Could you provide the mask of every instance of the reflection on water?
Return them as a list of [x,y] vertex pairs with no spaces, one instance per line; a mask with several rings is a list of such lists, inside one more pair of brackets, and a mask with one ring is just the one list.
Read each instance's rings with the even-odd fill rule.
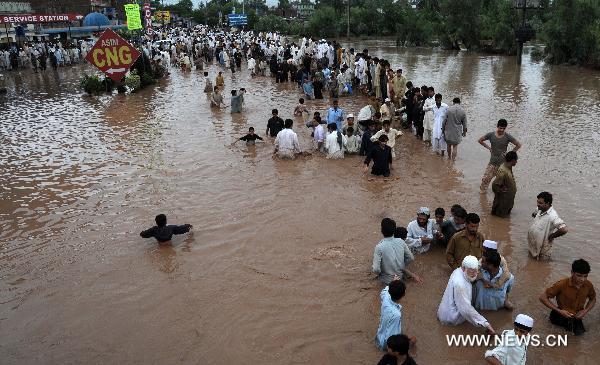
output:
[[[512,297],[517,309],[535,316],[537,334],[557,333],[545,320],[546,311],[536,299],[541,290],[569,272],[572,259],[586,256],[592,263],[591,281],[600,283],[595,265],[599,260],[596,241],[600,160],[599,105],[600,74],[590,70],[528,63],[517,69],[513,58],[421,49],[399,49],[384,41],[353,45],[387,59],[417,85],[433,85],[447,103],[459,95],[469,116],[469,131],[455,164],[439,158],[408,134],[397,142],[396,180],[369,183],[362,175],[362,160],[356,157],[334,162],[315,155],[284,162],[272,158],[272,141],[249,146],[232,143],[252,126],[262,135],[272,108],[279,108],[281,117],[289,118],[299,96],[295,84],[274,84],[270,78],[252,78],[244,71],[233,76],[226,70],[226,97],[232,88],[247,88],[244,113],[231,115],[228,110],[210,110],[200,73],[174,73],[155,87],[130,95],[91,97],[82,94],[78,85],[83,66],[42,73],[11,73],[7,79],[8,95],[0,97],[2,152],[0,156],[0,320],[3,363],[35,362],[33,354],[44,353],[44,363],[78,362],[129,363],[143,362],[224,363],[223,359],[239,363],[374,363],[380,356],[371,343],[377,326],[379,285],[368,276],[373,247],[380,238],[379,221],[388,215],[404,225],[414,218],[417,207],[426,205],[433,209],[459,203],[482,216],[481,231],[498,242],[517,279]],[[444,334],[476,332],[470,325],[448,328],[438,325],[434,315],[449,274],[442,249],[433,249],[412,267],[427,280],[422,287],[409,282],[404,305],[406,332],[419,338],[418,363],[435,364],[443,357],[450,364],[480,361],[484,349],[456,349],[445,346]],[[519,190],[511,219],[489,217],[492,195],[479,196],[477,188],[489,156],[476,142],[479,136],[492,130],[500,117],[509,120],[509,131],[524,144],[515,172]],[[555,207],[571,229],[567,236],[556,240],[552,264],[528,261],[525,236],[537,193],[544,189],[555,193]],[[574,339],[567,349],[530,349],[531,362],[592,363],[600,339],[594,330],[600,311],[592,311],[586,322],[589,330],[583,338]],[[160,247],[137,236],[160,213],[165,213],[172,224],[192,223],[195,233],[175,237],[173,247]],[[485,313],[497,329],[511,327],[513,312]],[[341,98],[341,108],[356,114],[366,102],[364,98]],[[311,147],[310,131],[297,119],[294,126],[304,150]],[[311,111],[326,111],[328,100],[309,101]],[[218,68],[210,67],[210,77],[214,79]]]

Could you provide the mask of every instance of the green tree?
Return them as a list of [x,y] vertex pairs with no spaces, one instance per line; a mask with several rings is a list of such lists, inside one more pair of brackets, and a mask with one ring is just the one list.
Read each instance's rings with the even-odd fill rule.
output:
[[309,20],[309,33],[310,35],[326,37],[339,37],[340,31],[340,19],[333,7],[329,6],[320,6],[315,11],[313,15]]
[[397,43],[400,45],[405,45],[422,46],[428,44],[434,36],[434,24],[428,17],[433,16],[426,10],[417,10],[410,7],[403,7],[399,13],[397,23]]
[[347,1],[351,1],[350,2],[351,7],[355,2],[356,0],[355,1],[347,0],[316,0],[316,8],[318,9],[322,7],[331,7],[334,11],[335,13],[340,14],[345,14],[346,12],[347,5]]
[[279,14],[284,17],[287,17],[291,16],[291,8],[289,0],[279,0],[277,9]]
[[179,0],[179,2],[173,5],[171,5],[165,6],[165,9],[172,11],[177,14],[183,17],[192,17],[193,15],[193,4],[192,0]]
[[600,66],[600,27],[598,19],[600,15],[600,4],[596,2],[591,2],[584,0],[555,0],[552,4],[548,21],[543,26],[543,38],[546,43],[547,61],[554,63],[562,63],[567,62],[576,64]]
[[461,44],[468,49],[478,49],[480,40],[480,24],[479,14],[481,7],[481,0],[442,0],[440,6],[441,23],[436,24],[436,31],[439,37],[440,42],[444,48],[459,49]]
[[516,53],[517,45],[515,38],[515,31],[519,28],[520,22],[516,9],[514,9],[512,0],[495,0],[484,3],[483,8],[480,14],[480,39],[483,43],[481,48],[490,51],[511,54]]
[[260,17],[254,27],[255,30],[260,31],[266,32],[271,31],[276,31],[284,33],[288,33],[288,24],[285,19],[279,16],[272,14],[266,16]]

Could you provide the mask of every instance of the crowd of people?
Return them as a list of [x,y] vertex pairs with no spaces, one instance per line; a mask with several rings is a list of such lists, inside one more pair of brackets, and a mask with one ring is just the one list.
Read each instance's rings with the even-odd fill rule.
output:
[[0,71],[19,70],[31,70],[36,73],[39,71],[44,71],[49,67],[54,69],[83,63],[88,52],[93,45],[92,39],[85,39],[77,40],[73,39],[68,41],[58,40],[44,40],[25,42],[21,44],[13,43],[9,45],[5,45],[3,49],[0,49]]
[[[179,64],[184,70],[193,64],[199,71],[217,62],[218,74],[213,84],[204,71],[205,89],[212,108],[225,108],[226,104],[221,93],[224,86],[223,72],[240,72],[244,60],[252,77],[271,77],[275,83],[297,82],[299,102],[290,113],[294,118],[281,119],[279,109],[272,109],[263,138],[251,126],[247,134],[237,139],[250,144],[272,140],[275,155],[291,160],[301,152],[297,134],[293,129],[294,121],[302,120],[301,128],[309,127],[313,142],[312,153],[322,154],[333,160],[349,155],[363,156],[365,173],[372,162],[371,175],[389,177],[396,157],[395,144],[400,137],[409,133],[426,143],[439,156],[456,159],[459,145],[467,133],[467,116],[459,97],[454,97],[450,106],[443,102],[443,96],[432,86],[414,87],[399,68],[394,70],[387,60],[372,57],[366,48],[360,52],[342,47],[338,43],[303,37],[297,44],[276,33],[239,32],[230,34],[200,26],[194,30],[175,29],[159,35],[160,40],[176,39],[167,50],[144,48],[146,52],[170,65],[169,59],[184,59]],[[499,242],[479,231],[480,217],[457,204],[451,207],[449,218],[441,206],[431,212],[427,206],[419,208],[414,219],[404,227],[387,217],[381,221],[382,240],[375,246],[371,270],[384,287],[380,292],[381,304],[380,322],[375,337],[375,345],[385,353],[378,364],[416,364],[408,352],[417,340],[402,331],[403,307],[400,303],[407,292],[406,280],[424,281],[408,267],[435,246],[444,247],[450,276],[437,311],[437,318],[444,325],[452,326],[468,322],[490,335],[500,334],[480,311],[514,310],[515,305],[509,300],[509,295],[518,278],[511,272],[509,262],[499,252]],[[509,122],[500,118],[496,130],[479,137],[478,143],[490,151],[490,160],[481,180],[480,191],[484,195],[491,183],[494,196],[491,214],[502,217],[510,216],[518,186],[513,173],[521,143],[506,131]],[[552,285],[539,296],[539,301],[550,310],[549,321],[577,335],[584,334],[583,320],[596,303],[594,287],[587,279],[591,267],[585,259],[573,260],[570,275]],[[529,253],[532,259],[546,261],[550,259],[553,240],[568,233],[567,226],[552,206],[553,195],[542,191],[537,197],[537,208],[527,235]],[[533,330],[534,320],[531,315],[520,313],[514,317],[514,327],[500,333],[506,341],[482,355],[489,364],[526,364],[526,342],[509,340],[528,336]],[[141,233],[141,237],[155,237],[162,243],[174,234],[187,232],[192,226],[166,226],[166,216],[156,217],[157,225]],[[367,95],[369,102],[355,114],[340,109],[338,98],[355,94]],[[231,113],[243,112],[244,90],[232,90]],[[325,112],[311,111],[307,101],[328,97],[332,106]]]
[[[403,363],[385,359],[407,355],[409,344],[416,342],[414,338],[404,337],[402,351],[398,350],[396,336],[402,335],[402,308],[400,301],[406,292],[405,279],[412,279],[419,283],[423,282],[419,276],[408,270],[408,265],[415,260],[415,255],[427,253],[432,245],[445,247],[447,264],[452,271],[437,311],[437,318],[444,325],[457,325],[466,321],[492,335],[497,333],[491,324],[479,311],[513,310],[514,306],[508,297],[516,279],[510,271],[508,261],[498,252],[499,242],[485,238],[479,230],[480,217],[474,213],[469,213],[459,205],[453,205],[450,210],[451,216],[446,220],[444,208],[435,209],[433,219],[427,206],[419,208],[415,219],[404,228],[389,218],[382,219],[381,232],[384,238],[374,247],[372,270],[385,287],[381,292],[381,315],[376,337],[377,346],[388,353],[380,364]],[[589,263],[581,258],[573,262],[570,275],[552,285],[539,296],[539,300],[550,310],[549,319],[553,324],[560,326],[577,336],[586,332],[582,321],[596,303],[594,287],[587,279],[590,269]],[[537,197],[537,210],[533,215],[533,221],[528,231],[529,253],[533,259],[548,259],[554,239],[567,233],[567,228],[552,206],[553,198],[549,192],[541,192]],[[520,314],[515,317],[514,329],[503,332],[504,344],[485,353],[485,359],[491,364],[526,364],[526,342],[515,340],[530,333],[533,327],[533,318],[525,314]]]

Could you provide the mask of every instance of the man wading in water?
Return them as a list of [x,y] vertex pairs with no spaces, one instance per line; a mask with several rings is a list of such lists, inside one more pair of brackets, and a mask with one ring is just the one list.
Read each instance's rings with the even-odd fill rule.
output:
[[171,239],[173,235],[177,235],[187,233],[194,227],[190,224],[178,225],[167,225],[167,218],[165,214],[160,214],[155,217],[156,226],[141,232],[140,235],[143,238],[149,238],[154,237],[158,241],[160,245],[166,245],[171,243]]
[[448,159],[454,160],[456,159],[458,146],[467,133],[467,118],[464,110],[460,104],[461,102],[459,98],[453,98],[453,105],[449,107],[444,121],[442,127],[443,134],[447,144]]
[[[382,176],[386,178],[390,176],[390,170],[393,169],[392,164],[392,153],[391,148],[387,145],[388,139],[387,135],[382,134],[379,138],[374,147],[368,152],[367,157],[364,162],[364,173],[368,172],[368,167],[371,161],[373,161],[373,166],[371,172],[372,175],[377,176]],[[371,177],[369,180],[373,180]]]
[[514,205],[514,200],[517,191],[516,182],[513,173],[513,168],[517,163],[518,159],[517,152],[511,151],[505,155],[505,163],[498,169],[496,177],[492,185],[492,189],[495,195],[492,207],[492,215],[503,217],[509,216]]
[[[490,182],[491,182],[503,161],[503,159],[506,153],[509,143],[511,143],[516,147],[512,148],[515,152],[521,148],[521,143],[508,133],[505,132],[508,124],[505,119],[500,119],[497,123],[497,130],[494,132],[490,132],[479,138],[478,143],[490,151],[491,157],[482,179],[480,187],[480,193],[485,194]],[[485,143],[486,140],[491,142],[489,146]]]

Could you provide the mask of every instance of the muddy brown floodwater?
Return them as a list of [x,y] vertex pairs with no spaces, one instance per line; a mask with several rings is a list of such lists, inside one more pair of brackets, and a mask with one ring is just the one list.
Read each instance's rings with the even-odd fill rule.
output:
[[[378,322],[380,286],[369,273],[374,245],[380,240],[379,222],[387,216],[406,226],[420,206],[445,207],[458,203],[482,216],[481,232],[499,242],[517,280],[512,295],[516,312],[484,313],[497,330],[509,328],[515,314],[522,311],[535,317],[535,334],[564,334],[546,321],[547,310],[536,299],[545,287],[569,273],[571,261],[582,256],[592,263],[591,281],[600,286],[599,222],[600,116],[600,73],[591,70],[531,63],[526,55],[523,67],[517,69],[514,58],[416,49],[397,49],[390,43],[369,41],[355,46],[399,65],[416,85],[432,85],[448,100],[460,95],[469,118],[469,132],[454,164],[437,157],[410,135],[401,136],[394,173],[398,180],[370,183],[362,176],[361,159],[354,157],[335,162],[314,156],[291,161],[272,160],[272,143],[229,146],[252,125],[263,134],[271,108],[279,108],[283,117],[289,117],[299,95],[294,85],[275,84],[271,78],[250,78],[249,74],[224,72],[226,101],[231,88],[247,87],[245,112],[239,116],[209,109],[199,72],[175,72],[157,86],[132,95],[87,97],[78,88],[80,75],[89,65],[36,74],[27,71],[7,74],[8,95],[0,97],[0,172],[0,364],[374,364],[381,357],[373,342]],[[480,333],[468,323],[454,328],[439,325],[435,313],[450,273],[440,247],[417,258],[412,268],[426,280],[421,286],[409,281],[403,304],[403,330],[419,339],[414,354],[418,364],[482,364],[484,347],[464,348],[447,347],[445,334]],[[519,190],[510,220],[490,217],[492,193],[480,197],[477,185],[490,156],[476,141],[484,132],[493,131],[499,117],[509,120],[509,131],[524,143],[515,173]],[[556,240],[551,264],[543,264],[527,259],[526,234],[538,191],[554,192],[556,209],[571,229],[567,236]],[[600,355],[600,311],[597,306],[585,320],[588,332],[580,338],[570,337],[567,348],[530,347],[528,354],[530,364],[596,364]],[[138,236],[163,211],[172,223],[193,223],[193,233],[175,238],[173,247],[163,248]],[[341,108],[356,113],[365,103],[364,97],[341,98]],[[302,149],[310,146],[310,131],[296,122]],[[327,101],[310,101],[309,108],[325,111]]]

